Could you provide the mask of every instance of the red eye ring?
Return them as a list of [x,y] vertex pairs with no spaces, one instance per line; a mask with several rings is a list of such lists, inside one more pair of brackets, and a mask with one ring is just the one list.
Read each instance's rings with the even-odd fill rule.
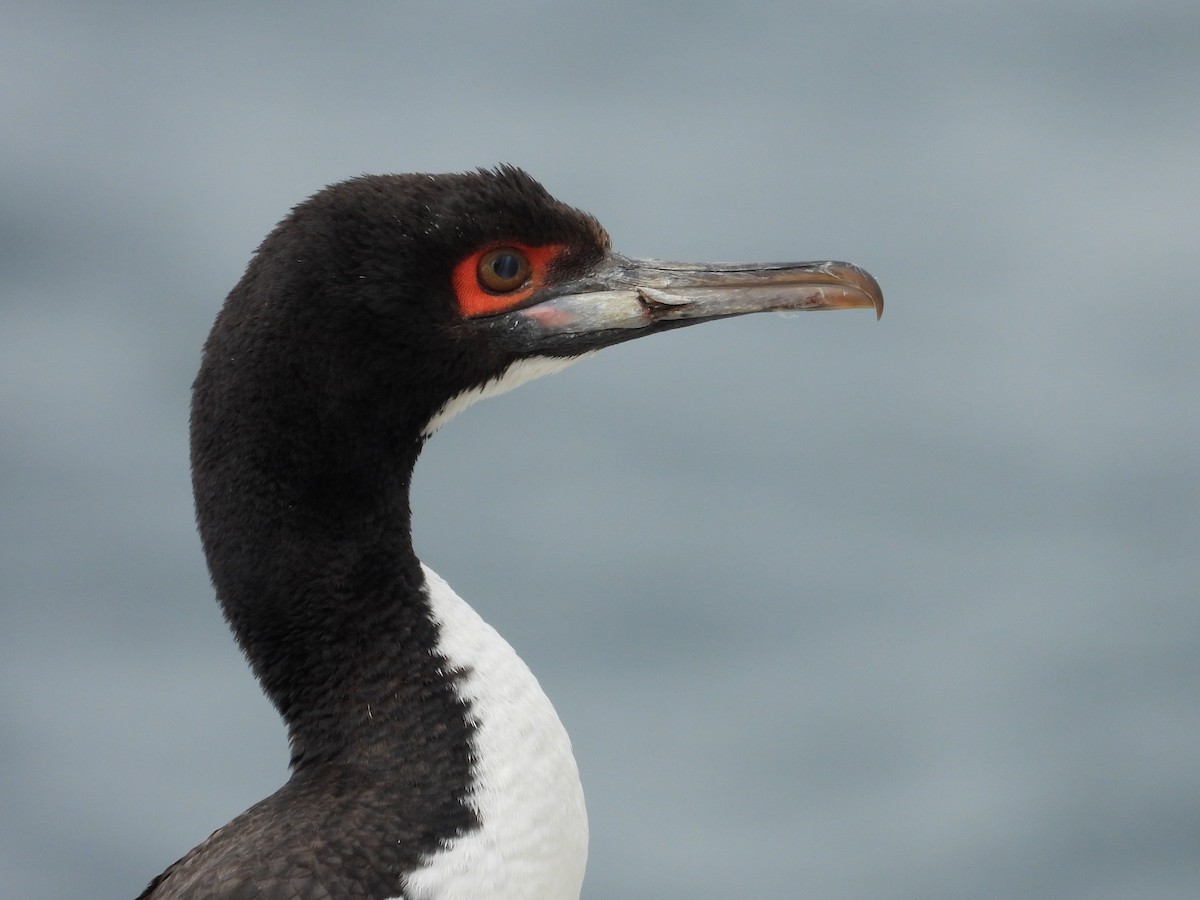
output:
[[529,258],[526,253],[516,247],[500,247],[488,251],[480,257],[476,274],[479,285],[485,290],[499,294],[507,294],[523,286],[529,278],[532,268]]
[[496,315],[519,307],[546,285],[549,271],[554,260],[568,250],[567,246],[560,244],[533,246],[514,243],[493,243],[466,255],[454,266],[451,276],[451,284],[459,314],[466,319]]

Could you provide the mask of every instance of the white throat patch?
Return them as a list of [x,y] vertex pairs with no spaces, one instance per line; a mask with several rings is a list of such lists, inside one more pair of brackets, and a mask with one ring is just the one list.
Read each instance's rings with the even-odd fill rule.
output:
[[586,865],[588,829],[582,789],[566,731],[532,673],[509,644],[433,571],[422,565],[433,619],[439,628],[438,652],[463,673],[456,688],[476,729],[472,741],[471,784],[467,798],[480,823],[477,828],[449,840],[406,879],[404,898],[415,900],[578,900]]
[[465,409],[479,400],[505,393],[537,378],[556,373],[592,354],[588,352],[577,356],[561,357],[535,356],[517,360],[498,376],[479,386],[460,393],[446,402],[422,429],[422,437],[429,437],[448,421]]

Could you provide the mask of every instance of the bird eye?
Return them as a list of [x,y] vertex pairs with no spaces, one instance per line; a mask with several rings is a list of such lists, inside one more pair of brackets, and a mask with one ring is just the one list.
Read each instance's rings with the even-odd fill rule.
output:
[[466,318],[491,316],[513,309],[522,304],[544,287],[552,272],[553,262],[568,249],[563,244],[549,244],[535,246],[514,243],[477,249],[460,259],[451,272],[451,284],[459,313]]
[[528,256],[520,250],[506,247],[495,249],[484,254],[480,259],[477,272],[478,283],[486,290],[497,293],[507,293],[522,287],[529,278],[531,266]]

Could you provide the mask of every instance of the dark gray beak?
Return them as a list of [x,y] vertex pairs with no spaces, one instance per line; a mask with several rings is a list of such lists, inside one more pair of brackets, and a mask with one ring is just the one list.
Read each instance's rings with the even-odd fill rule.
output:
[[505,349],[523,354],[573,355],[668,329],[722,318],[765,312],[868,308],[882,315],[884,301],[880,286],[869,273],[851,264],[837,261],[769,264],[699,264],[631,259],[612,253],[584,277],[549,288],[524,307],[476,321]]

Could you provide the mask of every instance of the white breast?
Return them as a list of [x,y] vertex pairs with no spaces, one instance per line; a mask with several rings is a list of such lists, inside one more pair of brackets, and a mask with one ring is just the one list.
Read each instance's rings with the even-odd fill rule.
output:
[[444,848],[430,856],[423,867],[408,877],[405,898],[416,900],[578,900],[586,863],[588,832],[583,793],[568,736],[539,683],[511,646],[433,571],[423,567],[433,616],[440,629],[438,651],[456,668],[466,673],[457,686],[475,725],[470,802],[482,826],[448,842]]

